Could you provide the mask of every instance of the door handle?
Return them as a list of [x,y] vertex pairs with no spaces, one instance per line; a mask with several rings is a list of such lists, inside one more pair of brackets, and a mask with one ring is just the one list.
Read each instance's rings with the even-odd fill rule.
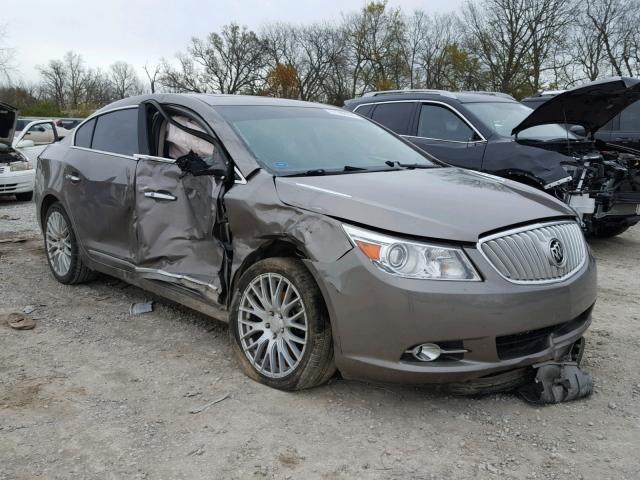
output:
[[152,198],[157,200],[176,201],[177,197],[167,193],[163,193],[158,191],[147,191],[143,193],[145,197]]
[[629,142],[633,139],[630,137],[618,137],[614,139],[616,140],[614,141]]
[[65,173],[64,178],[68,180],[72,183],[79,183],[81,179],[80,178],[79,176],[72,174],[66,174]]

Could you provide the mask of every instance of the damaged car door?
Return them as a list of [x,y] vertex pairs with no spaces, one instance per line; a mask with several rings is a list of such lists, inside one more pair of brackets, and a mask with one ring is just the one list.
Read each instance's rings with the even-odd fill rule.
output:
[[218,303],[223,287],[220,273],[224,262],[224,243],[216,231],[218,215],[218,199],[224,186],[223,171],[216,170],[216,165],[225,165],[221,145],[213,143],[214,137],[206,132],[207,125],[188,112],[162,109],[162,115],[151,106],[147,106],[147,123],[151,155],[137,155],[135,207],[135,228],[137,241],[136,268],[137,274],[146,279],[162,282],[167,286],[189,291],[208,300]]

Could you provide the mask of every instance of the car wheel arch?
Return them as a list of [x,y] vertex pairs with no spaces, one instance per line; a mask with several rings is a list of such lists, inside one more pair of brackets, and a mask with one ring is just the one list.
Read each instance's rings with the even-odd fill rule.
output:
[[240,279],[250,266],[259,261],[268,258],[280,257],[289,258],[305,259],[310,258],[299,244],[291,239],[287,238],[279,238],[277,239],[271,239],[266,241],[246,257],[236,271],[232,273],[231,286],[230,290],[231,294],[227,296],[226,302],[229,309],[233,298],[234,291]]
[[40,218],[40,222],[44,227],[44,222],[46,214],[50,207],[54,204],[60,202],[60,201],[55,195],[51,194],[47,194],[42,200],[40,205],[41,205],[39,214]]

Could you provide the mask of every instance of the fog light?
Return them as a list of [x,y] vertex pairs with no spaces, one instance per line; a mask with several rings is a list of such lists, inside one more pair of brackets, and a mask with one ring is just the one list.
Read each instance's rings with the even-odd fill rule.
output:
[[439,358],[442,352],[441,348],[435,344],[427,343],[425,344],[419,345],[413,349],[412,353],[414,357],[420,361],[433,361]]

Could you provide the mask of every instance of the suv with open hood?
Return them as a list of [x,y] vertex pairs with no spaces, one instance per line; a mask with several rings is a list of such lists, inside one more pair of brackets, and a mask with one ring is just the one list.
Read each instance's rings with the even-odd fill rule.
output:
[[586,231],[592,235],[605,237],[619,234],[640,220],[640,151],[603,141],[594,136],[597,131],[629,105],[640,99],[640,80],[627,78],[611,78],[591,83],[557,95],[535,110],[521,104],[508,95],[484,92],[450,92],[429,90],[374,92],[348,102],[345,108],[368,117],[404,136],[422,149],[453,165],[483,171],[540,188],[566,203],[579,215]]

